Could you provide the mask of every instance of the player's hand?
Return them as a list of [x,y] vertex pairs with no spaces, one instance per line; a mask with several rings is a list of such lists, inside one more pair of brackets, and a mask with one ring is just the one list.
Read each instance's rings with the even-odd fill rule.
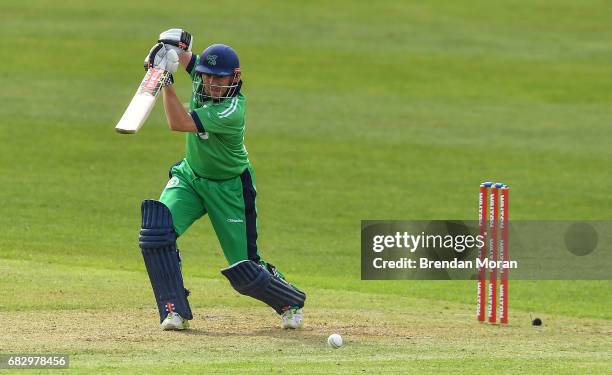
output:
[[164,47],[168,50],[165,56],[165,71],[169,72],[168,76],[166,80],[163,84],[163,86],[168,86],[174,84],[173,72],[174,74],[178,68],[179,64],[179,59],[178,55],[174,49],[168,49],[168,45]]
[[168,46],[166,46],[167,50],[166,56],[165,57],[166,61],[164,69],[170,73],[171,74],[175,73],[177,71],[179,64],[179,58],[177,52],[173,49],[168,49]]
[[152,67],[163,69],[173,74],[178,69],[179,61],[178,55],[176,51],[168,46],[161,43],[156,43],[151,49],[145,58],[144,63],[145,71]]
[[165,56],[166,50],[164,47],[163,43],[156,43],[150,50],[145,57],[143,64],[145,71],[152,67],[156,67],[159,66]]
[[160,34],[158,42],[166,45],[170,49],[174,49],[178,56],[185,52],[191,52],[192,45],[193,39],[190,33],[182,29],[175,28],[164,31]]

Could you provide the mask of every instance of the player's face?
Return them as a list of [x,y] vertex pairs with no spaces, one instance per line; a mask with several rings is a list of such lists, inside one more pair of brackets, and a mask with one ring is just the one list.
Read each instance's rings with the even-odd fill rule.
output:
[[232,78],[231,76],[218,76],[203,74],[202,76],[206,93],[214,99],[218,99],[226,94],[229,88],[228,86],[231,84]]

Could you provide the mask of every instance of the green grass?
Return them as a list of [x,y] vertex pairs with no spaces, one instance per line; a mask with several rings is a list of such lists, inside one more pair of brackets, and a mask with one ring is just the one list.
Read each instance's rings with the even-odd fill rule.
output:
[[[66,351],[72,355],[71,367],[82,372],[149,373],[180,369],[186,372],[263,373],[282,367],[290,373],[367,373],[394,372],[479,373],[487,371],[542,373],[604,373],[611,365],[612,298],[610,281],[511,282],[511,327],[485,327],[474,323],[474,282],[360,281],[359,228],[361,219],[475,219],[476,185],[484,179],[502,180],[512,186],[511,219],[610,219],[612,176],[607,172],[612,158],[612,82],[609,78],[611,6],[599,1],[420,2],[288,2],[254,1],[234,5],[185,1],[178,7],[141,1],[126,2],[28,1],[1,4],[0,29],[10,44],[2,53],[0,104],[2,195],[0,202],[0,319],[26,322],[10,329],[0,352]],[[270,312],[249,299],[237,296],[217,271],[226,264],[208,220],[197,223],[179,240],[196,311],[193,334],[166,335],[157,331],[151,293],[137,245],[140,200],[158,196],[166,181],[167,167],[182,157],[184,136],[169,132],[159,106],[138,136],[120,136],[112,130],[143,75],[141,61],[160,31],[177,25],[193,32],[197,53],[213,42],[230,43],[240,54],[249,104],[246,141],[257,179],[261,252],[308,292],[307,328],[303,333],[280,333]],[[323,340],[334,330],[344,335],[348,345],[337,352],[325,349]],[[177,74],[178,95],[186,102],[190,87],[187,77]],[[529,312],[545,319],[543,330],[529,327]]]
[[[471,306],[445,298],[444,288],[430,291],[437,296],[415,293],[395,294],[326,288],[309,282],[308,326],[296,332],[284,332],[277,328],[278,322],[266,307],[255,306],[249,299],[238,297],[224,280],[188,275],[194,293],[191,298],[192,305],[197,312],[190,331],[177,333],[158,331],[156,311],[150,307],[151,292],[142,286],[148,279],[142,272],[105,269],[9,260],[3,263],[3,284],[12,287],[15,293],[5,292],[7,299],[16,302],[2,312],[4,322],[23,322],[5,326],[5,337],[10,337],[10,352],[29,352],[34,351],[71,353],[71,367],[78,372],[135,373],[163,373],[168,371],[217,373],[267,372],[271,369],[283,373],[391,373],[413,371],[450,373],[459,370],[463,372],[482,372],[493,369],[509,372],[519,370],[542,373],[606,372],[612,345],[609,338],[612,328],[609,320],[573,317],[557,313],[538,315],[544,322],[544,327],[534,328],[529,325],[530,314],[520,309],[511,310],[511,324],[506,327],[482,325],[474,322]],[[346,346],[336,351],[325,347],[325,338],[332,332],[342,332]]]

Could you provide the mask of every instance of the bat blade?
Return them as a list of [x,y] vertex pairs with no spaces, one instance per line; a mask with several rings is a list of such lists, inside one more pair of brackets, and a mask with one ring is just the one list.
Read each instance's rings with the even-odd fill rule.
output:
[[150,68],[145,75],[136,93],[115,128],[116,131],[123,134],[134,134],[142,127],[154,107],[158,94],[169,73],[162,69],[156,68]]

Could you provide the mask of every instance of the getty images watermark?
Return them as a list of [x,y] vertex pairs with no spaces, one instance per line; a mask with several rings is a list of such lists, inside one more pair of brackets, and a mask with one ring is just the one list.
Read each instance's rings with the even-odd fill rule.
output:
[[477,221],[448,221],[361,221],[361,276],[363,280],[394,280],[405,279],[442,280],[457,279],[470,280],[477,279],[481,269],[507,272],[510,278],[518,280],[612,280],[612,221],[511,221],[508,225],[506,234],[493,237],[489,233],[483,232]]
[[397,231],[393,234],[385,235],[375,235],[372,239],[372,252],[380,253],[388,249],[401,249],[412,254],[420,252],[425,256],[413,257],[402,257],[398,259],[386,260],[382,257],[375,257],[372,262],[372,266],[377,269],[478,269],[482,268],[511,269],[518,269],[518,260],[496,260],[486,257],[473,260],[467,259],[462,260],[456,257],[451,260],[445,260],[431,259],[427,250],[444,249],[458,254],[471,249],[483,249],[486,245],[486,238],[481,235],[461,234],[457,235],[445,234],[427,234],[423,231],[418,234],[412,234],[406,231],[402,232]]

